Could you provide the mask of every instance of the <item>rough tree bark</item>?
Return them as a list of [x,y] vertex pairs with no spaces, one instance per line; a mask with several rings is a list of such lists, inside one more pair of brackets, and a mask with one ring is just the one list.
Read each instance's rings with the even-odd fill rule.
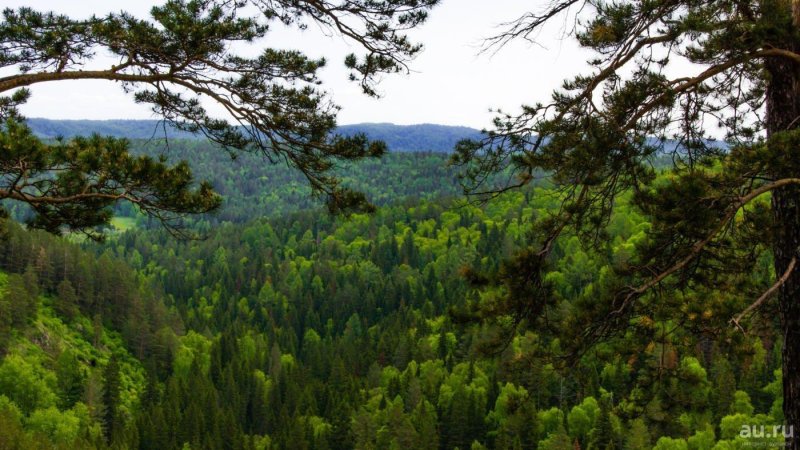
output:
[[[782,353],[783,391],[783,407],[786,427],[800,433],[800,270],[794,270],[781,286],[778,295],[783,346]],[[781,131],[800,128],[800,65],[786,58],[775,58],[767,60],[766,67],[770,76],[767,93],[766,120],[768,138]],[[772,194],[772,208],[776,226],[774,246],[774,266],[777,274],[784,274],[800,248],[800,187],[788,186],[775,190]],[[800,148],[791,148],[783,151],[786,156],[784,165],[773,174],[777,178],[800,175]],[[793,25],[800,28],[800,0],[792,0]],[[793,436],[786,436],[786,449],[800,450],[800,439]],[[797,53],[800,49],[800,42],[796,38],[785,47]]]

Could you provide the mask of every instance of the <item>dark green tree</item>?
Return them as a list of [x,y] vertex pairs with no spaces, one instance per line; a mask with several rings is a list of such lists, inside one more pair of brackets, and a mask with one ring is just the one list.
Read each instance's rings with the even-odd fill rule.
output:
[[56,362],[56,373],[58,380],[59,395],[60,405],[65,409],[71,408],[76,402],[80,401],[84,391],[83,387],[86,376],[82,371],[78,359],[72,350],[65,350],[59,356]]
[[54,309],[61,315],[69,319],[74,318],[78,311],[77,305],[78,303],[78,299],[74,289],[69,280],[65,279],[60,282],[57,287],[57,296],[54,300]]
[[121,432],[123,424],[122,419],[119,413],[119,407],[121,390],[120,367],[117,357],[113,354],[103,371],[103,399],[104,411],[102,421],[106,438],[109,443],[113,442]]
[[94,136],[47,144],[38,139],[24,123],[9,118],[0,129],[0,145],[4,149],[0,156],[0,199],[17,201],[29,205],[35,214],[27,225],[57,234],[66,228],[84,232],[93,237],[100,237],[92,231],[98,226],[107,224],[112,216],[111,206],[120,201],[126,201],[137,205],[142,212],[161,221],[171,230],[175,230],[176,220],[183,214],[208,212],[219,206],[221,200],[208,183],[202,183],[196,190],[188,164],[183,162],[171,167],[161,160],[145,156],[135,157],[128,153],[128,143],[124,140]]
[[32,265],[28,265],[25,270],[23,274],[24,284],[25,282],[25,288],[33,298],[37,298],[40,293],[39,282],[38,277],[35,270]]
[[336,406],[333,408],[332,415],[330,419],[331,425],[331,432],[327,435],[328,447],[332,450],[343,450],[353,448],[354,442],[351,427],[351,416],[350,412],[342,402],[337,402]]
[[[50,12],[39,12],[27,7],[4,10],[0,28],[2,47],[0,66],[11,74],[0,79],[0,116],[5,121],[0,139],[0,198],[29,204],[36,214],[31,224],[54,232],[66,228],[84,230],[108,223],[110,206],[119,200],[131,202],[144,212],[170,225],[183,214],[210,211],[220,202],[207,183],[194,190],[191,175],[185,162],[171,167],[162,160],[130,157],[125,141],[97,137],[45,146],[21,124],[18,109],[30,96],[29,86],[44,82],[85,79],[116,81],[140,103],[151,104],[154,112],[177,129],[204,135],[227,150],[260,153],[271,162],[285,161],[305,174],[315,194],[325,196],[331,210],[369,207],[363,194],[344,189],[330,171],[338,162],[383,154],[386,146],[380,142],[369,142],[363,134],[348,137],[332,135],[338,109],[318,87],[317,71],[326,63],[324,59],[311,59],[299,51],[267,48],[254,58],[235,54],[236,43],[251,43],[267,37],[271,26],[280,23],[302,29],[314,24],[353,41],[365,50],[363,55],[350,54],[345,60],[352,80],[359,82],[367,95],[376,95],[375,82],[381,74],[402,71],[422,47],[409,41],[406,32],[424,22],[428,12],[439,0],[349,0],[345,1],[243,0],[169,0],[151,10],[149,18],[138,18],[123,12],[77,19]],[[94,55],[109,52],[119,60],[109,67],[94,68]],[[215,102],[227,112],[229,119],[213,118],[207,112],[203,101]]]
[[33,318],[36,312],[37,301],[29,292],[26,288],[24,278],[16,273],[8,276],[4,290],[5,297],[9,300],[10,306],[10,317],[12,325],[17,328],[24,329]]
[[711,372],[714,379],[714,387],[712,401],[716,403],[715,408],[717,417],[714,419],[720,419],[730,412],[730,408],[736,389],[736,382],[732,366],[727,359],[722,356],[718,356],[714,362]]
[[[795,270],[800,244],[800,131],[800,4],[795,0],[717,1],[713,2],[661,1],[609,2],[558,0],[543,11],[525,14],[488,42],[489,49],[517,39],[532,39],[549,22],[575,24],[568,32],[582,46],[594,52],[590,72],[566,81],[549,101],[523,107],[520,114],[500,114],[482,140],[460,142],[453,160],[462,166],[465,191],[485,198],[545,176],[561,191],[561,206],[556,214],[538,221],[532,245],[505,263],[493,276],[471,273],[473,280],[498,285],[502,300],[480,312],[488,321],[499,316],[513,319],[499,322],[508,337],[521,324],[547,327],[540,317],[560,317],[550,323],[568,355],[577,356],[598,342],[611,340],[636,323],[631,318],[671,319],[688,316],[689,328],[734,331],[729,321],[739,326],[772,295],[777,296],[782,344],[784,412],[787,424],[800,428],[800,272]],[[545,281],[558,236],[573,234],[595,250],[609,249],[604,229],[624,193],[633,193],[632,203],[653,225],[631,259],[618,264],[600,289],[574,303],[567,311]],[[508,167],[518,181],[491,186],[488,175]],[[762,254],[773,260],[774,274],[750,275]],[[652,167],[657,158],[669,164],[673,174],[664,179]],[[710,292],[722,291],[729,302],[716,301]],[[792,449],[800,448],[800,440],[786,441]],[[726,146],[709,138],[724,135]],[[668,295],[682,290],[690,295]]]
[[621,448],[612,426],[610,407],[610,400],[605,396],[600,402],[600,407],[599,416],[595,427],[590,434],[590,441],[587,448],[593,450],[603,449],[606,450]]
[[9,296],[2,293],[0,296],[0,355],[6,355],[7,349],[12,333],[13,324],[12,315],[13,309],[11,300]]

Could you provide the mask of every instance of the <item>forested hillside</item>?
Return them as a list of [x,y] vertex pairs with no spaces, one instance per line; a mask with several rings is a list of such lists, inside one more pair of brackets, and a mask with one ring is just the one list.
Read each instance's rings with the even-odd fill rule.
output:
[[122,432],[139,414],[151,380],[170,371],[172,356],[169,350],[184,331],[180,317],[174,309],[167,306],[160,290],[137,275],[134,270],[108,252],[98,255],[92,254],[65,240],[40,232],[29,232],[4,221],[0,237],[0,417],[0,447],[12,449],[61,448],[107,448],[108,437]]
[[[66,2],[4,8],[0,15],[0,355],[0,449],[279,450],[732,450],[779,447],[800,450],[800,96],[800,1],[584,1],[456,3],[448,27],[429,19],[442,0],[157,0],[131,8]],[[23,117],[95,108],[96,117],[116,117],[120,110],[99,85],[117,85],[130,100],[153,111],[153,121],[57,121]],[[334,72],[367,98],[382,97],[381,79],[418,70],[433,77],[369,107],[326,78]],[[369,123],[339,126],[343,107],[361,120],[485,120],[478,112],[456,110],[479,104],[494,116],[485,132],[463,127]],[[465,35],[482,31],[475,53],[512,56],[460,65]],[[522,54],[524,48],[546,51],[552,42],[565,51],[563,68],[555,54]],[[496,13],[509,15],[491,30],[478,24]],[[430,22],[436,46],[415,33]],[[322,40],[344,40],[345,56]],[[414,61],[427,46],[434,54]]]
[[[629,335],[601,346],[570,369],[547,357],[561,345],[544,332],[504,336],[494,327],[471,320],[474,305],[495,301],[491,291],[479,293],[468,286],[464,268],[495,269],[526,240],[530,222],[556,207],[560,195],[544,184],[501,197],[487,205],[467,205],[450,197],[456,186],[438,155],[399,154],[353,168],[367,193],[383,204],[376,214],[335,218],[306,203],[293,175],[266,165],[258,179],[244,157],[232,165],[224,153],[203,152],[201,143],[180,142],[171,156],[203,155],[195,165],[199,176],[212,173],[236,212],[227,223],[198,222],[208,237],[200,241],[181,241],[160,228],[136,227],[101,244],[83,243],[83,250],[68,241],[10,226],[0,253],[5,317],[0,374],[0,405],[8,448],[61,448],[424,449],[571,449],[575,448],[680,449],[738,448],[742,424],[769,424],[781,421],[778,338],[766,322],[753,334],[732,333],[714,341],[701,331],[705,310],[687,310],[687,320],[642,316]],[[583,249],[576,237],[560,238],[552,255],[555,270],[547,277],[556,295],[576,305],[588,300],[611,266],[625,263],[650,226],[631,207],[620,207],[607,228],[611,244],[604,253]],[[769,278],[766,261],[753,272],[753,284]],[[729,299],[731,311],[745,307]],[[260,210],[274,204],[275,214]]]
[[[322,200],[312,196],[307,180],[301,172],[289,169],[280,163],[272,164],[257,154],[238,154],[234,160],[229,153],[206,141],[182,139],[170,140],[167,149],[162,142],[139,140],[131,141],[132,153],[157,157],[162,155],[174,162],[189,160],[196,180],[208,180],[222,197],[223,202],[220,209],[210,214],[186,217],[186,225],[201,232],[209,232],[212,226],[224,222],[243,223],[258,217],[279,217],[287,213],[323,207]],[[447,155],[427,152],[389,154],[382,158],[342,164],[335,170],[344,185],[365,193],[369,201],[378,206],[389,204],[408,197],[424,199],[459,195],[460,190],[454,170],[446,166]],[[122,204],[116,208],[120,216],[138,220],[140,226],[161,227],[158,222],[148,223],[144,216],[139,216],[131,204]],[[24,204],[7,201],[2,202],[12,216],[22,221],[29,217],[29,208]]]
[[[299,171],[287,169],[282,163],[271,163],[258,154],[238,154],[234,160],[230,154],[205,141],[193,140],[173,140],[165,151],[163,143],[142,141],[132,141],[133,152],[152,155],[163,154],[173,161],[187,160],[191,162],[195,178],[199,180],[209,180],[223,198],[223,205],[216,213],[198,218],[192,218],[192,222],[208,222],[213,224],[226,221],[240,223],[261,217],[279,217],[291,212],[320,208],[323,204],[319,199],[312,197],[307,179]],[[431,199],[442,196],[456,196],[461,193],[454,169],[447,167],[447,155],[429,152],[389,153],[379,159],[367,159],[352,163],[340,163],[335,172],[345,186],[365,193],[369,201],[378,206],[390,204],[405,198]]]
[[[386,123],[364,123],[338,126],[335,132],[347,136],[364,133],[371,139],[385,141],[390,151],[450,153],[460,139],[470,139],[480,137],[479,130],[466,127],[430,124],[408,125],[398,125]],[[84,136],[94,133],[109,136],[148,140],[153,139],[161,140],[165,137],[172,139],[190,139],[205,140],[202,136],[179,130],[169,124],[153,120],[54,120],[38,118],[30,118],[27,122],[36,134],[45,138]]]

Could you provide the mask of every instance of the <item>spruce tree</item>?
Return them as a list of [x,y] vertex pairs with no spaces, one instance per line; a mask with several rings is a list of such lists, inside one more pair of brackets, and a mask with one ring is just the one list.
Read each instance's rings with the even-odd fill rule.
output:
[[61,315],[69,319],[74,318],[78,311],[77,305],[78,299],[74,289],[68,279],[65,279],[58,284],[57,289],[57,295],[53,302],[54,304],[54,309]]
[[32,296],[26,288],[24,278],[17,274],[8,275],[4,288],[4,296],[8,299],[10,308],[10,318],[13,326],[20,329],[24,329],[36,314],[37,306],[37,299]]
[[12,313],[12,303],[10,297],[4,293],[0,293],[0,356],[5,356],[9,342],[11,339],[13,326]]
[[110,443],[114,442],[118,435],[122,430],[122,419],[119,413],[119,408],[121,389],[120,368],[116,355],[112,355],[103,371],[103,399],[104,411],[102,421],[107,441]]

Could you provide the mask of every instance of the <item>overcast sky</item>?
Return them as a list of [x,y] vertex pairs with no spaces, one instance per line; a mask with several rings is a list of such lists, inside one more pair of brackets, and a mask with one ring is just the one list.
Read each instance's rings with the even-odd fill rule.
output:
[[[413,40],[424,43],[425,49],[411,64],[412,73],[386,76],[379,86],[382,97],[375,99],[364,96],[357,85],[346,80],[348,71],[343,66],[344,55],[358,49],[337,37],[326,36],[313,26],[304,32],[278,30],[271,32],[265,44],[278,48],[300,49],[312,57],[326,56],[330,64],[321,72],[324,87],[341,107],[338,123],[387,122],[402,124],[431,123],[469,126],[480,128],[489,126],[492,115],[487,111],[493,107],[515,112],[521,104],[546,100],[563,79],[585,68],[586,54],[578,50],[573,41],[560,39],[562,29],[556,24],[539,35],[540,46],[521,42],[506,47],[496,54],[478,54],[483,39],[498,31],[499,24],[516,18],[528,8],[542,9],[549,0],[443,0],[442,4],[431,12],[428,23],[412,33]],[[26,116],[59,119],[83,119],[154,118],[147,106],[137,105],[115,83],[104,81],[67,81],[34,85],[32,98],[22,111]],[[149,8],[159,1],[77,0],[0,0],[2,7],[32,6],[39,10],[51,10],[77,18],[124,9],[140,16],[147,15]]]

